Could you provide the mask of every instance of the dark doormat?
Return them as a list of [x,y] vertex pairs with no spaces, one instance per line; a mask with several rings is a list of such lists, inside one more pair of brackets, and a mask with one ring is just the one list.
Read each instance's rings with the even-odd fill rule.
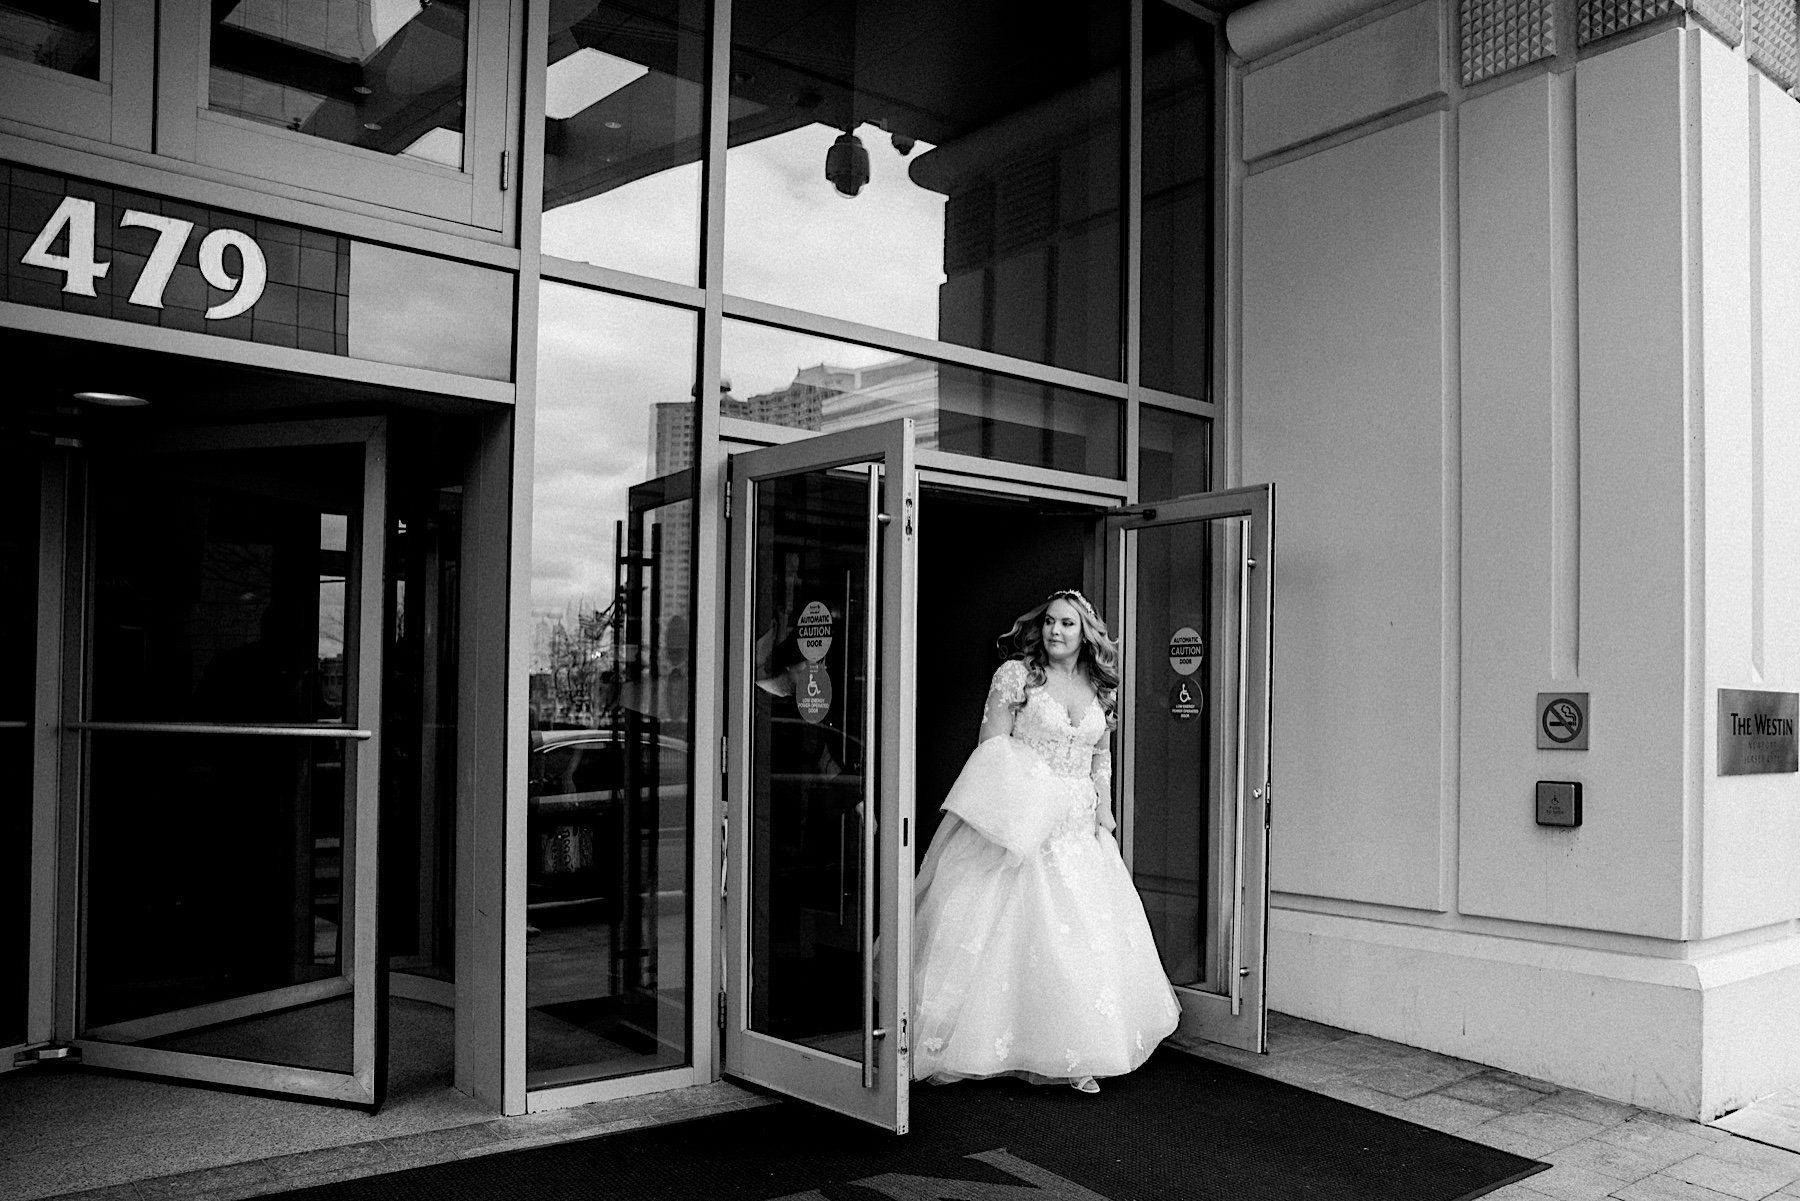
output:
[[898,1137],[793,1101],[678,1124],[451,1162],[290,1192],[286,1201],[553,1201],[602,1198],[612,1201],[1157,1201],[1161,1199],[1397,1201],[1462,1201],[1543,1170],[1546,1165],[1207,1060],[1164,1049],[1133,1075],[1104,1082],[1099,1096],[1011,1080],[914,1087],[910,1135]]

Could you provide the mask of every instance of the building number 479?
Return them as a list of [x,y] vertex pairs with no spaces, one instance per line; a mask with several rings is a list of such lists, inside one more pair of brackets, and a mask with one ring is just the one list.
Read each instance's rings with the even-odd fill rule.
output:
[[[66,196],[21,259],[21,264],[62,272],[64,293],[95,297],[95,281],[107,275],[113,263],[96,260],[95,228],[96,206],[93,200]],[[247,312],[262,295],[268,278],[265,255],[251,236],[236,229],[220,228],[207,233],[198,247],[199,269],[212,287],[231,294],[203,312],[207,320],[221,320]],[[120,216],[119,227],[140,227],[156,231],[157,239],[128,299],[131,304],[162,309],[163,294],[195,225],[191,221],[127,208]],[[235,277],[226,267],[225,249],[237,250],[241,269]],[[68,244],[65,253],[54,253],[51,249],[66,231]]]

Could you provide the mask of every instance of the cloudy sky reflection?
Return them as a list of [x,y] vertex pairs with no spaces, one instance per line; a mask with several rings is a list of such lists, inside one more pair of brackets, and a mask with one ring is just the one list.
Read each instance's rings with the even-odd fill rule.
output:
[[655,404],[692,400],[696,329],[693,313],[546,282],[541,297],[539,372],[533,476],[533,613],[541,615],[605,608],[613,589],[614,523],[626,517],[628,488],[650,477],[650,434]]

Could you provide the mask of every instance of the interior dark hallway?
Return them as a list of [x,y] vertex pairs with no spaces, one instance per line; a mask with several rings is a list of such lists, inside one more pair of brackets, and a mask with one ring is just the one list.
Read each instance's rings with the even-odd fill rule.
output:
[[1021,614],[1057,589],[1099,587],[1083,575],[1095,510],[1062,503],[926,486],[921,488],[918,587],[918,650],[916,734],[916,854],[921,860],[940,819],[939,807],[975,744],[989,679],[999,660],[995,642]]

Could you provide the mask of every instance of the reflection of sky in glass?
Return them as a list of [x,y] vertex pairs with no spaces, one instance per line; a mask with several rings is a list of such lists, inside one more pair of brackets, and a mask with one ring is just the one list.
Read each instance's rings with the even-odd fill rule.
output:
[[700,164],[688,163],[544,212],[542,223],[542,251],[547,254],[684,283],[693,283],[698,272]]
[[552,119],[568,119],[623,87],[648,74],[648,67],[621,59],[590,47],[584,47],[549,65],[546,72],[546,116]]
[[840,131],[817,124],[739,146],[729,151],[725,287],[730,293],[927,337],[937,336],[939,287],[944,281],[944,195],[914,186],[907,173],[909,162],[932,147],[922,142],[903,159],[880,128],[865,124],[856,131],[871,156],[870,181],[855,198],[841,197],[824,177],[825,155]]
[[655,474],[650,460],[655,404],[692,401],[696,322],[692,313],[548,283],[542,287],[536,421],[533,468],[532,611],[541,615],[605,608],[614,587],[615,522],[627,516],[627,489]]

